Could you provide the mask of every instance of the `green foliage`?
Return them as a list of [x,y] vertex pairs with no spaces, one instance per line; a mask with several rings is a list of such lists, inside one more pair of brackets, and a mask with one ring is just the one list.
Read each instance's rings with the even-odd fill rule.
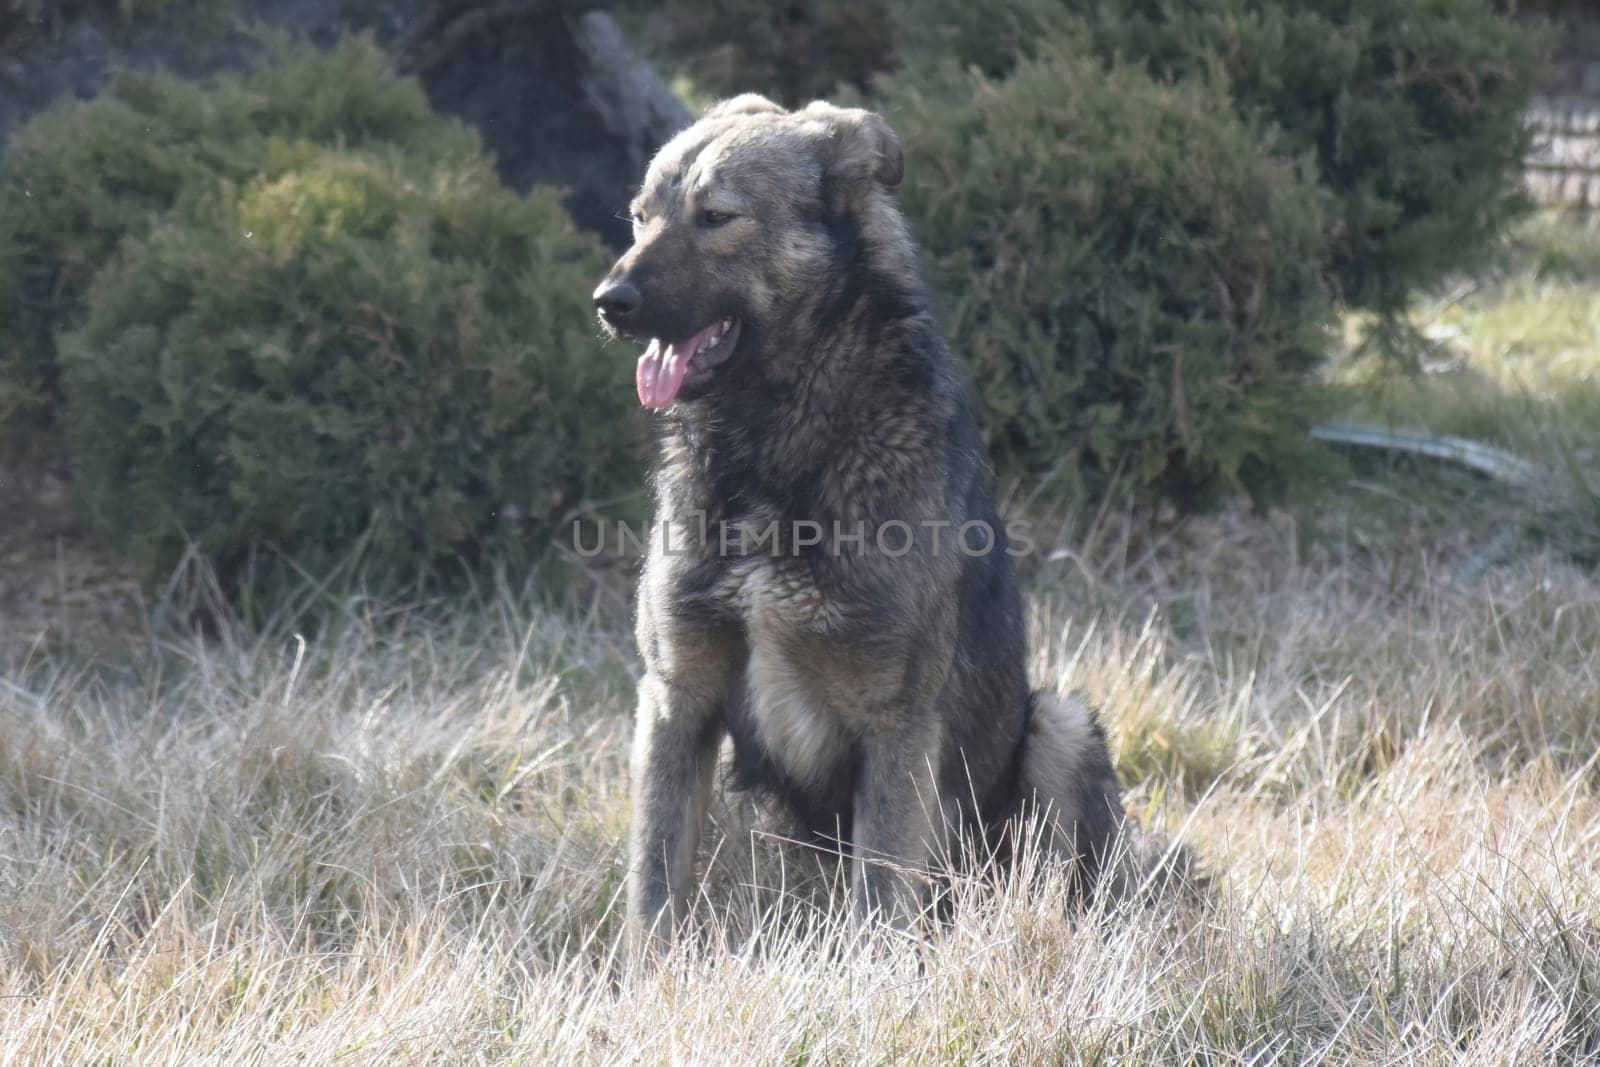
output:
[[699,92],[716,99],[748,91],[760,91],[789,106],[799,106],[845,87],[865,90],[871,77],[891,65],[894,35],[893,0],[818,0],[773,4],[758,0],[665,0],[651,14],[646,27],[653,51],[665,57]]
[[[59,405],[55,328],[74,319],[90,278],[128,233],[140,231],[172,205],[184,188],[219,170],[244,170],[249,164],[209,129],[216,119],[204,109],[199,93],[174,80],[125,77],[101,100],[57,108],[24,127],[13,139],[0,163],[0,424],[14,444],[53,426]],[[222,158],[201,158],[189,150],[195,143],[223,149]]]
[[277,565],[267,546],[316,573],[358,555],[366,578],[409,581],[486,557],[509,563],[589,491],[613,491],[634,473],[626,391],[601,359],[586,293],[606,265],[598,243],[575,229],[550,190],[522,198],[503,188],[472,132],[431,112],[416,84],[385,75],[381,52],[355,41],[326,56],[304,48],[279,48],[253,72],[202,88],[162,76],[124,75],[103,98],[54,110],[21,134],[3,169],[5,247],[8,267],[24,280],[5,326],[7,372],[29,370],[33,406],[11,410],[43,423],[59,416],[86,509],[96,525],[150,574],[170,568],[187,542],[196,543],[229,582]]
[[1029,475],[1058,470],[1080,490],[1161,497],[1197,506],[1238,488],[1273,496],[1318,453],[1303,438],[1316,398],[1303,383],[1325,346],[1330,299],[1323,273],[1327,197],[1302,166],[1274,154],[1218,90],[1162,85],[1134,68],[1104,69],[1096,60],[1063,53],[1024,61],[1002,80],[970,74],[895,80],[883,98],[909,149],[903,202],[933,262],[955,349],[968,360],[983,402],[990,445],[1002,470]]
[[0,161],[0,441],[35,442],[54,427],[60,403],[55,334],[77,322],[91,278],[126,238],[142,236],[183,198],[223,181],[240,181],[317,146],[390,146],[425,165],[472,159],[481,151],[473,132],[432,112],[419,86],[387,75],[385,55],[369,43],[356,38],[327,53],[274,43],[250,73],[223,76],[208,88],[161,73],[124,73],[92,101],[66,103],[36,118],[13,137]]
[[0,0],[0,52],[21,52],[53,36],[74,19],[89,18],[116,31],[153,22],[183,31],[216,29],[233,7],[234,0]]
[[463,557],[515,560],[533,524],[553,519],[593,484],[617,485],[633,466],[621,391],[597,351],[585,293],[604,265],[597,245],[576,233],[551,191],[520,198],[502,188],[485,159],[440,166],[418,181],[395,153],[327,149],[310,154],[281,172],[199,198],[130,245],[93,287],[86,321],[63,339],[68,429],[82,492],[94,519],[137,560],[159,570],[191,539],[230,575],[261,542],[276,546],[316,573],[363,545],[370,572],[409,578]]
[[1320,180],[1337,198],[1328,219],[1330,269],[1346,304],[1390,316],[1400,311],[1412,294],[1450,273],[1469,271],[1491,252],[1494,240],[1526,207],[1518,179],[1528,137],[1519,117],[1541,62],[1542,41],[1484,0],[1087,0],[1008,0],[978,6],[959,0],[912,0],[902,9],[908,55],[975,66],[993,76],[1066,42],[1079,42],[1103,60],[1143,65],[1164,81],[1203,79],[1224,85],[1246,121],[1275,126],[1284,151],[1312,154]]

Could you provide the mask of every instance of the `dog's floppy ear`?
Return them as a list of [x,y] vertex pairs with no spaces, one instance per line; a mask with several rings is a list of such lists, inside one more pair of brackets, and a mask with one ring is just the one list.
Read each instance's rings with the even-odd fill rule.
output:
[[703,119],[723,118],[743,114],[761,114],[766,113],[782,115],[786,113],[785,108],[756,93],[746,93],[713,104],[702,116]]
[[873,112],[857,108],[841,108],[818,100],[807,106],[804,113],[822,121],[828,130],[827,154],[830,175],[844,187],[863,189],[869,181],[875,181],[886,188],[892,188],[900,184],[904,171],[904,158],[900,139],[885,119]]

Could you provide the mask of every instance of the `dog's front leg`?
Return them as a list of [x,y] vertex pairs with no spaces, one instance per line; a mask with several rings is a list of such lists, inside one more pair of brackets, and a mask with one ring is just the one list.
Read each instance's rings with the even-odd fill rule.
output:
[[902,929],[910,926],[922,909],[928,862],[943,840],[943,821],[937,789],[939,738],[937,720],[908,714],[866,737],[860,775],[854,796],[852,902],[858,920],[876,916]]
[[694,881],[694,857],[709,803],[718,748],[723,733],[719,706],[674,687],[653,671],[640,680],[632,759],[632,819],[627,890],[631,941],[636,952],[648,944],[660,949],[668,945],[689,912]]

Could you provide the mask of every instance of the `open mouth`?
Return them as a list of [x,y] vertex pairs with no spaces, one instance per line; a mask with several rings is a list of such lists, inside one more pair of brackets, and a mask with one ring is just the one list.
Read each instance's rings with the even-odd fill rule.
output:
[[685,384],[705,379],[715,367],[725,361],[733,352],[739,333],[739,322],[733,319],[725,319],[711,324],[684,341],[663,345],[660,339],[652,339],[637,364],[636,381],[638,395],[643,406],[655,409],[665,408],[674,402]]

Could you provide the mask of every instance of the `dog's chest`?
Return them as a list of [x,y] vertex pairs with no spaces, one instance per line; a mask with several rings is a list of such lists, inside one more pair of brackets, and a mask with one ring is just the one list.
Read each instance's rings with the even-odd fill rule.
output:
[[754,744],[790,784],[813,796],[835,792],[835,785],[849,768],[853,736],[848,713],[832,704],[813,672],[813,666],[780,646],[755,640],[747,665],[742,706],[731,710],[735,720],[731,725],[738,743]]
[[843,608],[822,591],[815,578],[814,562],[800,555],[750,553],[708,561],[716,575],[707,588],[707,600],[743,633],[747,651],[741,699],[732,710],[732,727],[739,743],[756,745],[764,758],[791,785],[817,797],[834,794],[849,764],[858,728],[857,685],[849,669],[850,656],[830,631]]
[[689,611],[739,623],[749,631],[827,632],[844,611],[844,589],[827,596],[819,579],[829,564],[826,547],[815,542],[814,523],[778,518],[763,510],[731,518],[703,518],[701,513],[692,521],[680,521],[667,536],[669,544],[674,538],[687,549],[679,552],[675,599]]
[[685,541],[699,548],[678,561],[677,608],[720,625],[732,624],[742,633],[746,650],[740,698],[729,712],[736,744],[758,750],[763,766],[815,801],[829,804],[842,793],[847,797],[859,722],[858,684],[849,668],[850,619],[859,613],[832,542],[832,510],[821,505],[816,484],[788,487],[781,507],[773,497],[780,483],[721,468],[703,455],[704,465],[684,463],[672,509]]

